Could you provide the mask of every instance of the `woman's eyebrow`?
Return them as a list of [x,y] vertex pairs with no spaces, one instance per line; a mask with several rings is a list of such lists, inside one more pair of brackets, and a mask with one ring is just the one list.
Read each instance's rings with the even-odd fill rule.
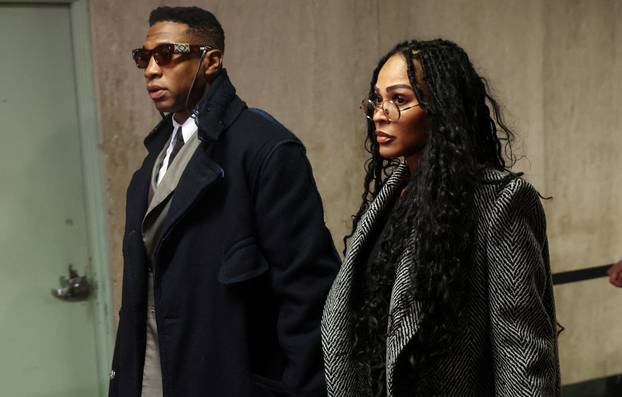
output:
[[406,84],[396,84],[386,88],[386,92],[389,92],[398,89],[402,88],[406,88],[412,90],[412,88],[410,85]]
[[[396,84],[391,86],[390,86],[385,89],[386,92],[389,92],[397,89],[404,88],[412,90],[414,89],[409,85],[407,84]],[[375,93],[379,93],[380,91],[381,90],[377,87],[373,87],[375,88]]]

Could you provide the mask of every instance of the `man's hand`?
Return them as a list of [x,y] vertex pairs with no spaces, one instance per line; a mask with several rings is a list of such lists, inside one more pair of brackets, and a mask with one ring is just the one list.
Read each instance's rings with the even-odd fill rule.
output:
[[608,269],[609,280],[611,284],[617,287],[621,287],[622,289],[622,260],[620,260]]

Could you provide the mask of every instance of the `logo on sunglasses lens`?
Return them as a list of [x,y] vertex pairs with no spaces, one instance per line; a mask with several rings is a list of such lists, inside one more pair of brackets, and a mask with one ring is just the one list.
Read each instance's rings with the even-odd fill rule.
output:
[[174,54],[183,54],[187,55],[194,54],[202,54],[203,52],[214,48],[215,47],[208,46],[192,45],[188,43],[163,43],[150,50],[144,48],[140,48],[132,50],[132,57],[138,68],[145,69],[148,65],[152,56],[158,66],[163,66],[171,62]]

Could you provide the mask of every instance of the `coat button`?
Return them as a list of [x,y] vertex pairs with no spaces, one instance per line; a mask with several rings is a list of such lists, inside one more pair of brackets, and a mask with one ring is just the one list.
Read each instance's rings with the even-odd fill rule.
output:
[[115,377],[116,376],[116,372],[113,370],[111,370],[110,373],[110,380],[113,380]]

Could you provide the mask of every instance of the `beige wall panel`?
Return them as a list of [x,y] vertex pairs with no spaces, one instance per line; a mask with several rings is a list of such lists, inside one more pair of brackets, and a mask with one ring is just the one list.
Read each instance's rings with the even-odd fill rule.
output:
[[622,15],[622,4],[614,0],[559,1],[547,2],[546,13],[546,45],[544,69],[544,105],[545,123],[546,177],[547,193],[555,197],[547,203],[551,249],[556,271],[565,270],[608,263],[622,253],[622,228],[619,220],[622,216],[622,207],[618,199],[622,194],[622,173],[617,165],[622,147],[622,141],[619,137],[622,126],[621,100],[622,80],[622,25],[618,23]]
[[[621,128],[622,84],[622,26],[619,22],[622,17],[622,3],[614,0],[584,1],[557,1],[545,2],[544,100],[544,140],[546,179],[546,194],[552,195],[554,199],[545,203],[549,223],[548,231],[554,272],[610,263],[622,253],[622,206],[618,200],[622,195],[622,175],[618,166],[622,143],[619,137]],[[622,291],[601,280],[556,287],[556,299],[559,321],[567,328],[560,338],[560,355],[565,383],[622,372],[622,317],[619,312],[622,305]]]
[[[611,0],[506,0],[312,0],[209,0],[196,3],[212,11],[221,19],[226,35],[225,64],[241,97],[251,106],[266,109],[301,138],[306,146],[325,205],[327,223],[340,250],[342,236],[350,230],[350,217],[359,206],[363,174],[365,122],[358,109],[359,100],[367,93],[371,72],[380,56],[402,39],[446,37],[464,47],[479,71],[488,78],[511,126],[519,134],[515,153],[526,156],[516,165],[543,194],[555,197],[546,202],[553,271],[559,271],[607,263],[622,253],[621,207],[616,199],[622,196],[622,177],[616,165],[622,142],[617,136],[622,125],[622,23],[622,2]],[[130,61],[130,50],[143,44],[149,10],[165,2],[149,0],[126,2],[119,0],[99,0],[90,2],[97,89],[102,130],[109,219],[109,231],[115,308],[120,304],[122,267],[121,252],[126,186],[146,153],[141,141],[159,118],[146,94],[142,74]],[[622,302],[622,293],[601,280],[556,288],[559,319],[566,329],[560,340],[563,381],[569,383],[622,371],[622,317],[615,312]],[[189,3],[171,0],[170,5]]]

